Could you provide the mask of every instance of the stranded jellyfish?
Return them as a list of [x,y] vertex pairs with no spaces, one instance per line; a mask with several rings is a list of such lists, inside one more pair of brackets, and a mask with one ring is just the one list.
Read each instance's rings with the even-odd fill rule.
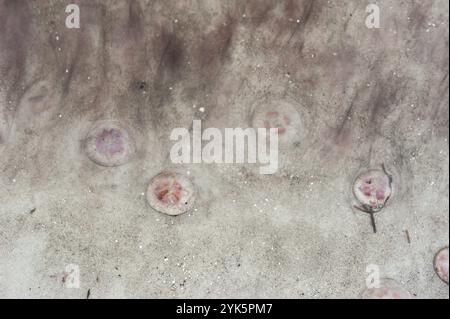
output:
[[61,88],[57,85],[55,86],[52,79],[46,80],[39,80],[32,83],[31,86],[24,91],[17,109],[17,122],[21,127],[31,129],[44,128],[50,121],[55,120],[56,112],[61,109]]
[[20,103],[20,109],[23,109],[31,115],[31,117],[35,117],[48,111],[58,105],[58,100],[57,96],[58,92],[56,89],[51,90],[49,89],[53,87],[48,80],[41,80],[32,84],[27,90],[23,96]]
[[449,282],[449,248],[447,247],[442,249],[436,254],[436,255],[434,259],[434,268],[437,274],[442,280],[448,284]]
[[370,170],[365,172],[358,176],[354,183],[353,190],[356,198],[364,207],[369,208],[375,212],[380,211],[384,207],[392,192],[391,185],[391,177],[381,170]]
[[385,278],[380,280],[379,287],[368,288],[364,291],[362,295],[362,299],[411,299],[411,294],[407,290],[394,280]]
[[183,214],[192,208],[195,201],[196,193],[194,186],[188,178],[178,173],[170,172],[163,172],[152,178],[147,191],[147,200],[151,207],[157,211],[169,215],[174,215],[172,216]]
[[39,90],[35,95],[29,97],[27,101],[29,103],[32,114],[36,115],[42,113],[46,111],[50,108],[50,104],[48,100],[49,92],[48,88],[46,86],[42,86]]
[[374,169],[364,172],[357,177],[353,185],[353,191],[354,195],[362,207],[356,206],[354,207],[363,212],[370,214],[372,226],[375,234],[376,232],[376,226],[374,217],[374,213],[379,212],[386,204],[392,193],[392,176],[388,174],[383,164],[382,166],[382,170]]
[[94,162],[102,166],[113,167],[122,165],[130,161],[135,152],[135,144],[134,140],[129,133],[119,122],[113,121],[100,121],[93,126],[86,139],[85,144],[85,149],[88,157]]
[[278,138],[281,145],[290,145],[300,141],[302,130],[302,124],[300,116],[296,109],[289,103],[281,101],[276,101],[268,104],[256,107],[253,114],[252,123],[253,128],[264,128],[268,129],[273,128],[278,128]]

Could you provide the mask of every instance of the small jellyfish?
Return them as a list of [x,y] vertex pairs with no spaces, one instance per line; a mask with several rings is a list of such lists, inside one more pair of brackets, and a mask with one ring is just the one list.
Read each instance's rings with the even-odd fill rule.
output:
[[447,247],[442,249],[436,254],[436,255],[434,259],[434,268],[439,278],[448,284],[449,282],[449,248]]
[[278,128],[278,138],[281,146],[290,146],[300,141],[303,127],[300,115],[293,105],[283,101],[273,101],[273,102],[260,106],[256,107],[253,114],[252,123],[253,128],[264,128],[268,129],[273,128]]
[[353,190],[354,194],[356,198],[364,207],[368,207],[375,212],[379,211],[383,208],[390,197],[392,193],[391,182],[390,176],[386,174],[383,170],[370,170],[365,172],[358,176],[354,183]]
[[392,194],[392,176],[388,174],[383,164],[382,166],[382,170],[374,169],[364,172],[357,177],[353,185],[353,192],[355,197],[362,206],[354,206],[359,210],[370,214],[372,226],[375,234],[377,230],[374,217],[374,213],[378,212],[385,207],[386,204]]
[[62,109],[61,98],[61,89],[57,84],[56,87],[51,79],[37,80],[28,87],[20,99],[17,109],[17,125],[25,129],[36,129],[45,127],[56,115],[58,111]]
[[90,131],[85,141],[85,150],[89,158],[98,165],[109,167],[119,166],[129,162],[135,153],[135,142],[128,132],[119,122],[113,121],[101,121],[96,123]]
[[188,178],[178,173],[170,172],[163,172],[152,178],[147,191],[147,200],[151,207],[157,211],[165,214],[174,216],[182,214],[188,211],[193,207],[196,197],[196,191],[194,186]]
[[362,294],[362,299],[411,299],[412,297],[410,293],[401,285],[393,279],[385,278],[381,279],[378,287],[371,288],[367,288]]
[[27,101],[30,107],[31,112],[36,115],[44,112],[48,110],[50,106],[50,104],[48,101],[49,92],[47,87],[43,86],[44,87],[41,87],[39,92],[38,93],[37,91],[35,95],[29,97]]
[[51,87],[49,82],[46,80],[41,80],[31,86],[25,93],[21,100],[21,108],[24,107],[34,116],[36,116],[46,112],[55,106],[53,102],[55,100],[54,96],[55,92],[52,93],[49,88]]
[[285,114],[280,114],[280,112],[278,111],[269,111],[265,113],[264,127],[267,129],[274,128],[278,128],[278,133],[281,135],[285,134],[288,127],[289,127],[291,120],[289,116]]

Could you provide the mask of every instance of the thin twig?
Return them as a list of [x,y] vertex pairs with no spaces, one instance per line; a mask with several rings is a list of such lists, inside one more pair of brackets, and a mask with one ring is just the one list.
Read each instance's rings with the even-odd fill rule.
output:
[[374,216],[375,212],[373,210],[365,208],[366,207],[362,208],[358,206],[354,205],[354,208],[362,212],[367,213],[369,214],[371,219],[371,223],[374,233],[377,233],[377,230]]
[[366,213],[370,213],[371,212],[367,210],[358,206],[354,205],[354,208],[362,212]]
[[377,233],[377,230],[374,216],[374,212],[370,212],[371,222],[373,228],[373,232],[376,233]]
[[412,243],[411,242],[411,240],[410,235],[408,230],[405,230],[405,232],[408,244]]

